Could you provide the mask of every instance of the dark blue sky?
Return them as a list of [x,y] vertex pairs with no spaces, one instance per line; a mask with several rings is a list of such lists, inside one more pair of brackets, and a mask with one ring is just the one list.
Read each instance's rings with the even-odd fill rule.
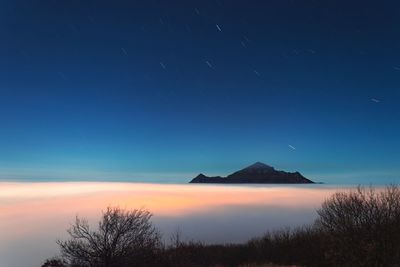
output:
[[311,179],[332,183],[373,183],[400,182],[400,4],[396,1],[226,1],[1,1],[0,13],[0,180],[57,180],[62,179],[184,182],[199,172],[211,174],[227,174],[257,160],[289,171],[298,170]]

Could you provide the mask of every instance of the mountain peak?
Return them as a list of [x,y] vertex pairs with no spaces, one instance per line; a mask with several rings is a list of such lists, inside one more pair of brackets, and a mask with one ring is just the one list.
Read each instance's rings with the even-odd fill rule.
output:
[[232,174],[232,175],[240,173],[270,173],[275,171],[274,167],[268,165],[261,162],[257,162],[255,163]]
[[261,162],[257,162],[245,168],[246,169],[274,169],[274,168],[268,165]]

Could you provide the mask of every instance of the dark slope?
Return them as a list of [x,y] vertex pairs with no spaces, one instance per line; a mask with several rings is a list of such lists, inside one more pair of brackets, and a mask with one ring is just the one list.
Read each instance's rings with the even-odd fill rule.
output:
[[272,167],[260,162],[256,162],[256,163],[236,172],[231,174],[226,177],[217,176],[213,177],[209,177],[202,174],[200,174],[190,181],[190,183],[234,183],[238,184],[247,183],[254,183],[261,184],[265,183],[270,184],[300,184],[315,183],[308,179],[303,176],[298,172],[288,172],[276,170]]

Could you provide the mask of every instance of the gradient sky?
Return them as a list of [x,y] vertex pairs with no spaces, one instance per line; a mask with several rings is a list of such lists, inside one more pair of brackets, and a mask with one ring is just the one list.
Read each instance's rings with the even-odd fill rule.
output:
[[396,1],[230,1],[226,0],[206,1],[24,1],[0,1],[0,180],[126,180],[150,182],[185,182],[199,172],[224,175],[256,161],[261,161],[287,171],[298,170],[310,179],[331,183],[373,183],[400,182],[400,4]]

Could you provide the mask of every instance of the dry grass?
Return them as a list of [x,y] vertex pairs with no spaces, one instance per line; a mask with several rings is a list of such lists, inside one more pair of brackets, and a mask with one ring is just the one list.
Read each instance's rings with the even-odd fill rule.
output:
[[[273,263],[269,264],[268,263],[266,264],[260,264],[262,265],[254,264],[248,264],[242,265],[239,267],[300,267],[297,265],[281,265],[271,264]],[[226,267],[228,266],[218,265],[216,266],[213,267]]]
[[248,264],[250,265],[243,265],[240,267],[299,267],[296,265],[280,265],[270,264],[254,265]]

